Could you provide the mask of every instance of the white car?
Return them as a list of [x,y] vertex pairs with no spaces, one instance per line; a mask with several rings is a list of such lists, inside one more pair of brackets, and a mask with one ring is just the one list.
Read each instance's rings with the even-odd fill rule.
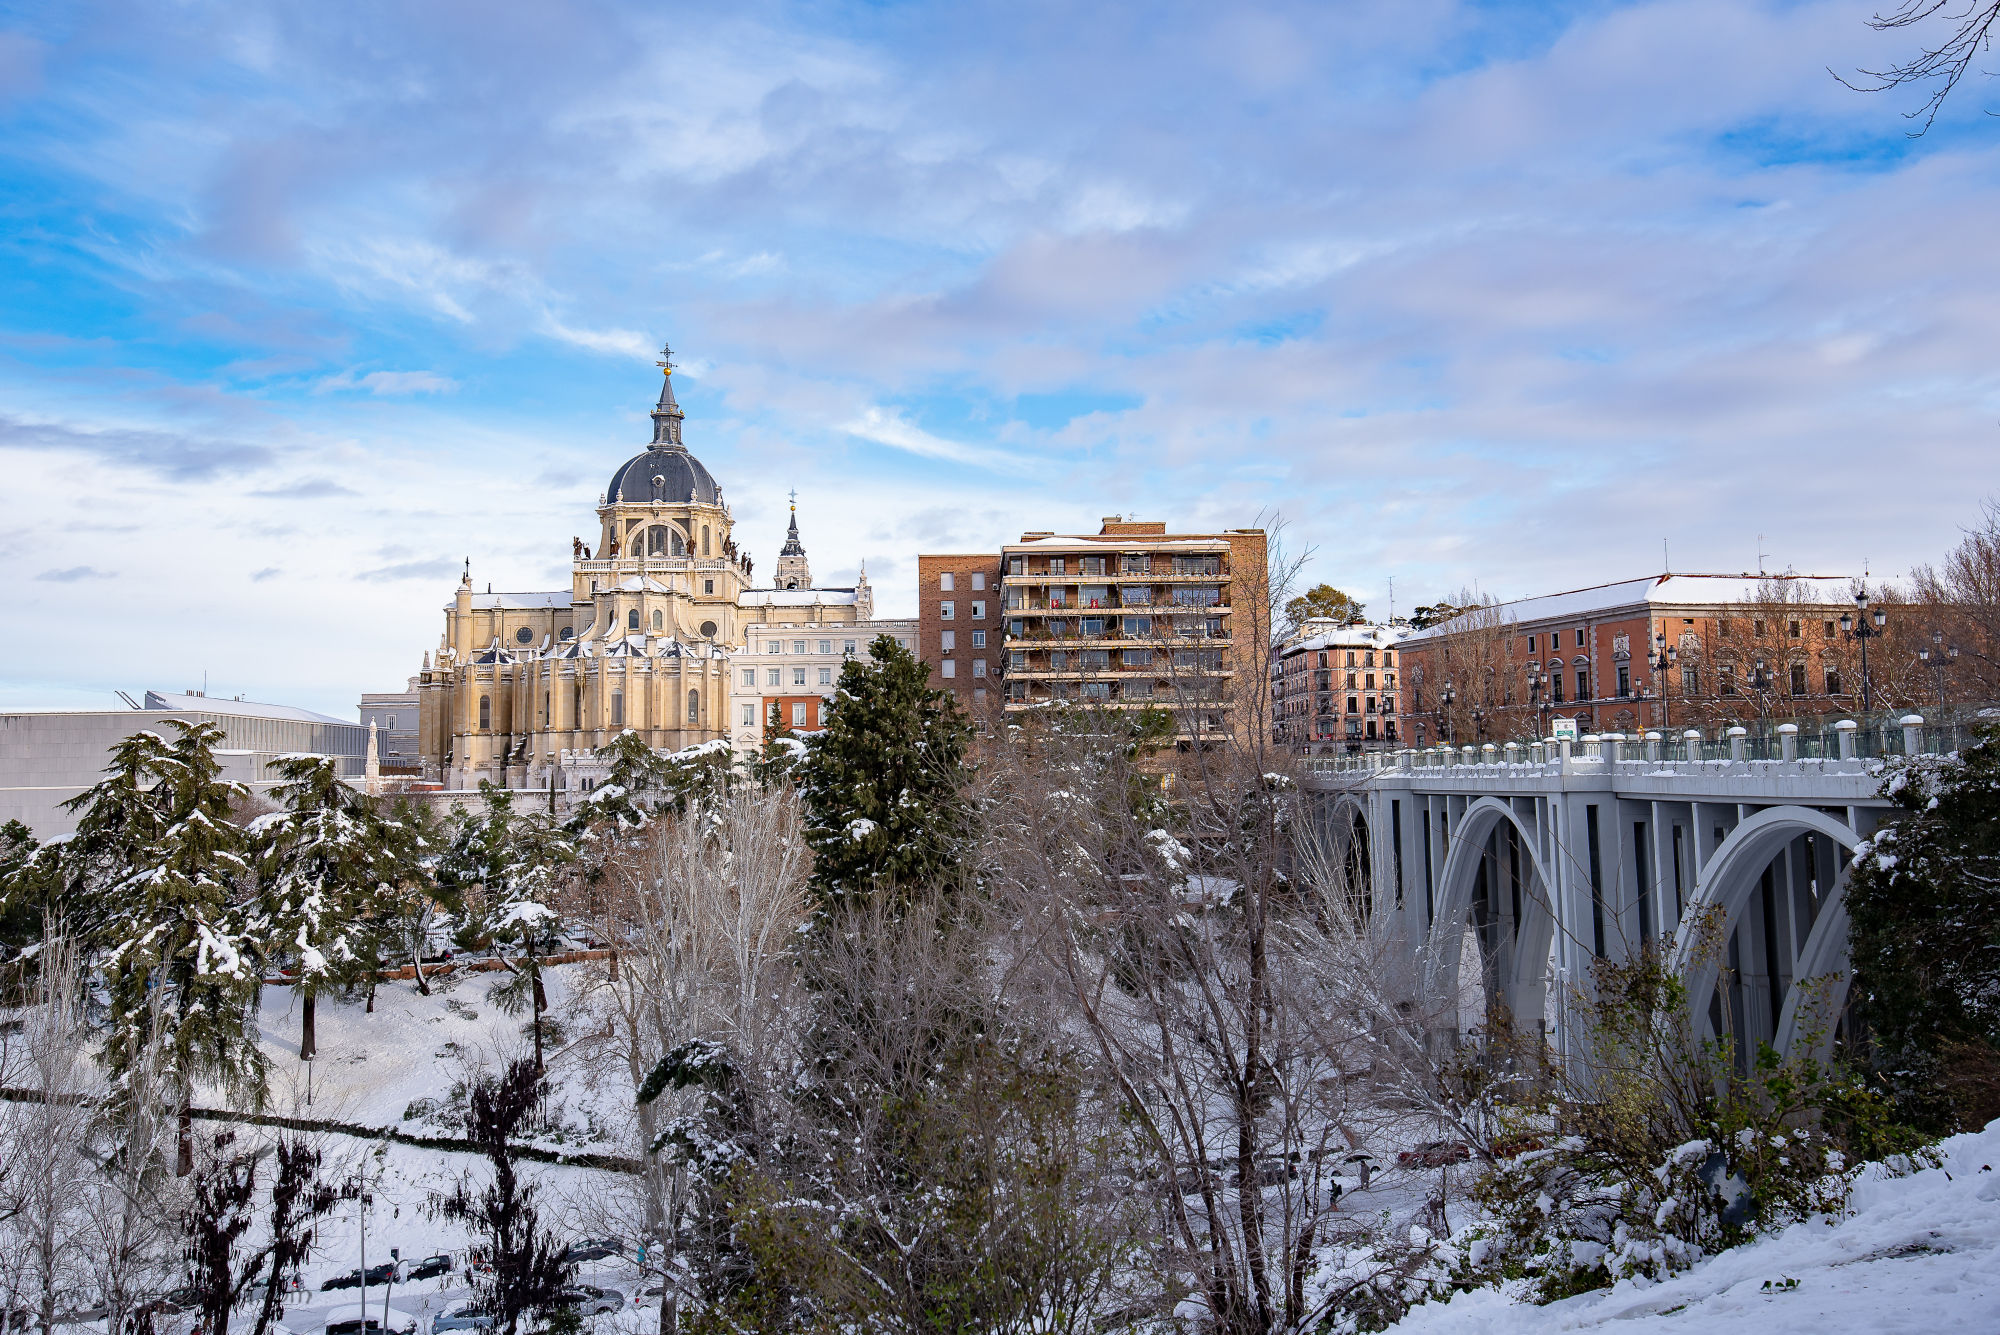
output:
[[417,1318],[392,1306],[387,1308],[386,1314],[381,1306],[370,1302],[365,1319],[357,1309],[336,1310],[336,1314],[330,1316],[324,1329],[324,1335],[416,1335],[421,1326]]

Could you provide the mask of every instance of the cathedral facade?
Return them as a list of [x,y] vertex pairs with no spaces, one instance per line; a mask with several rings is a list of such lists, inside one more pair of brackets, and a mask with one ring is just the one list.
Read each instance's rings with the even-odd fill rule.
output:
[[663,360],[664,382],[652,416],[652,441],[614,471],[597,507],[598,531],[594,545],[573,538],[570,587],[551,591],[476,593],[468,567],[445,614],[444,632],[418,678],[420,762],[424,779],[451,789],[473,788],[482,780],[517,789],[564,788],[565,761],[588,755],[628,728],[663,751],[730,738],[732,660],[762,625],[846,627],[873,620],[872,596],[864,572],[853,588],[814,588],[794,514],[772,587],[759,589],[752,580],[753,563],[732,539],[733,519],[721,487],[682,441],[684,417],[673,392],[671,360]]

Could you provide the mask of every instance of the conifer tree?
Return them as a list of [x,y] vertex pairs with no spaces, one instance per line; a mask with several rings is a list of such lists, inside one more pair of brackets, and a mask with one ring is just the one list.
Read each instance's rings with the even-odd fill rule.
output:
[[852,659],[844,666],[824,731],[811,738],[796,771],[808,809],[806,837],[815,857],[814,884],[827,905],[858,901],[900,885],[902,893],[939,875],[955,860],[965,833],[967,812],[963,793],[970,727],[950,694],[927,686],[929,668],[887,635],[870,644],[868,663]]
[[[102,964],[111,1032],[103,1057],[117,1086],[145,1047],[157,1041],[167,1048],[162,1079],[177,1095],[183,1128],[182,1172],[192,1167],[186,1112],[197,1080],[214,1080],[251,1104],[261,1104],[265,1086],[264,1061],[255,1041],[260,979],[244,928],[245,890],[250,878],[246,834],[227,819],[232,801],[247,794],[243,785],[223,779],[214,748],[224,735],[214,724],[168,720],[179,736],[149,757],[161,826],[151,844],[132,847],[126,874],[109,885],[111,946]],[[162,1003],[156,1016],[152,1000],[157,993]]]
[[261,933],[271,950],[293,966],[302,1014],[300,1059],[310,1061],[316,1052],[316,1000],[321,991],[356,979],[374,963],[365,927],[397,873],[390,842],[366,797],[340,779],[334,759],[310,754],[284,756],[274,765],[284,781],[274,793],[285,809],[257,819],[250,828],[263,895]]

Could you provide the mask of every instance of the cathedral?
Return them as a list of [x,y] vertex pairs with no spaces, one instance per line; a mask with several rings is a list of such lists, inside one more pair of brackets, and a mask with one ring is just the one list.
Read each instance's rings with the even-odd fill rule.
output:
[[516,789],[567,788],[565,767],[631,728],[662,751],[730,738],[732,659],[761,628],[849,627],[873,622],[872,596],[864,570],[853,588],[814,588],[794,513],[768,589],[754,587],[752,559],[734,542],[732,516],[721,487],[683,442],[684,415],[674,395],[671,358],[663,355],[664,382],[652,418],[652,441],[614,470],[597,506],[596,542],[573,539],[570,586],[545,592],[475,592],[468,560],[435,654],[427,654],[418,682],[422,778],[454,790],[475,788],[481,780]]

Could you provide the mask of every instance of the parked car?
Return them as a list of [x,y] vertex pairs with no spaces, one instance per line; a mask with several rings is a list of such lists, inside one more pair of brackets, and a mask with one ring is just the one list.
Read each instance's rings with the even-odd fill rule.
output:
[[1540,1138],[1531,1134],[1519,1134],[1496,1141],[1492,1148],[1494,1156],[1501,1159],[1512,1159],[1524,1154],[1545,1149],[1545,1144]]
[[618,1290],[601,1288],[587,1284],[576,1284],[562,1291],[556,1300],[556,1304],[577,1308],[582,1315],[592,1315],[621,1310],[625,1296]]
[[623,1249],[616,1240],[603,1238],[585,1238],[571,1245],[565,1252],[564,1259],[570,1262],[580,1262],[598,1260],[622,1255]]
[[321,1282],[321,1291],[361,1287],[362,1279],[361,1271],[357,1268],[342,1274],[329,1277]]
[[1462,1141],[1430,1141],[1421,1143],[1398,1154],[1398,1164],[1404,1167],[1427,1168],[1440,1168],[1450,1164],[1467,1161],[1470,1157],[1470,1148]]
[[453,1259],[447,1254],[436,1254],[420,1260],[410,1265],[405,1276],[406,1280],[411,1281],[448,1276],[453,1270]]
[[432,1323],[432,1333],[465,1330],[480,1330],[491,1329],[495,1324],[494,1317],[482,1309],[478,1304],[467,1302],[434,1319]]
[[383,1311],[371,1304],[365,1319],[359,1315],[329,1320],[325,1327],[324,1335],[415,1335],[421,1327],[416,1317],[392,1307],[387,1309],[385,1322]]

